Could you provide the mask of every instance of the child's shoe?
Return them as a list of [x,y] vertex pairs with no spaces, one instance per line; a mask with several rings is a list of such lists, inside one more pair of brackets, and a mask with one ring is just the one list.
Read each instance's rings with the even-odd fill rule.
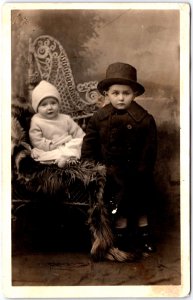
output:
[[57,164],[59,168],[63,168],[65,166],[67,159],[67,158],[63,156],[61,157],[60,158],[56,160],[56,164]]
[[66,160],[66,164],[69,166],[73,166],[77,164],[79,162],[77,158],[75,157],[71,157]]
[[139,246],[142,251],[143,252],[148,253],[152,253],[156,252],[156,248],[155,244],[153,240],[152,234],[150,233],[149,228],[148,226],[142,226],[144,227],[139,227],[138,233],[139,245]]

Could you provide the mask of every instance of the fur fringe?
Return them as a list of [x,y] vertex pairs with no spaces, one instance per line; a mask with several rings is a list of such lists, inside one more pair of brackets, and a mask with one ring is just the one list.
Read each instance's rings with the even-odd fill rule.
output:
[[122,262],[128,261],[126,262],[132,262],[136,260],[136,258],[135,254],[128,252],[123,251],[118,249],[118,248],[113,247],[111,248],[110,248],[106,254],[105,258],[108,260]]

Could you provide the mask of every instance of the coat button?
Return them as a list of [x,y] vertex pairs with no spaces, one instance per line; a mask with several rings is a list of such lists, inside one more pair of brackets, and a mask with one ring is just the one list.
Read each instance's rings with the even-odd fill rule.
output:
[[128,129],[132,129],[132,125],[130,124],[128,124],[127,127]]

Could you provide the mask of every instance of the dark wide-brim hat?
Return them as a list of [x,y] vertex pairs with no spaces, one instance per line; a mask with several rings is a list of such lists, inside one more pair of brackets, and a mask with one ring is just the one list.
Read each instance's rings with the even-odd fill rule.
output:
[[108,66],[106,73],[106,78],[98,83],[97,87],[99,91],[103,96],[105,91],[107,91],[110,86],[115,84],[119,84],[128,85],[132,88],[136,95],[137,96],[138,96],[144,93],[145,91],[144,87],[139,83],[137,81],[137,70],[132,66],[128,64],[124,63],[117,62]]

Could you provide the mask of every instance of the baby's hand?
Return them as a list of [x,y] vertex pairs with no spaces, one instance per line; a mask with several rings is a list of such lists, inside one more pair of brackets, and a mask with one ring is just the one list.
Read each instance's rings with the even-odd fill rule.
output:
[[31,150],[31,157],[35,160],[37,160],[39,157],[39,153],[38,149],[34,148]]
[[58,147],[62,145],[64,145],[69,142],[72,138],[72,136],[70,135],[63,135],[63,136],[55,138],[51,141],[50,147],[51,151],[52,149],[56,149]]

